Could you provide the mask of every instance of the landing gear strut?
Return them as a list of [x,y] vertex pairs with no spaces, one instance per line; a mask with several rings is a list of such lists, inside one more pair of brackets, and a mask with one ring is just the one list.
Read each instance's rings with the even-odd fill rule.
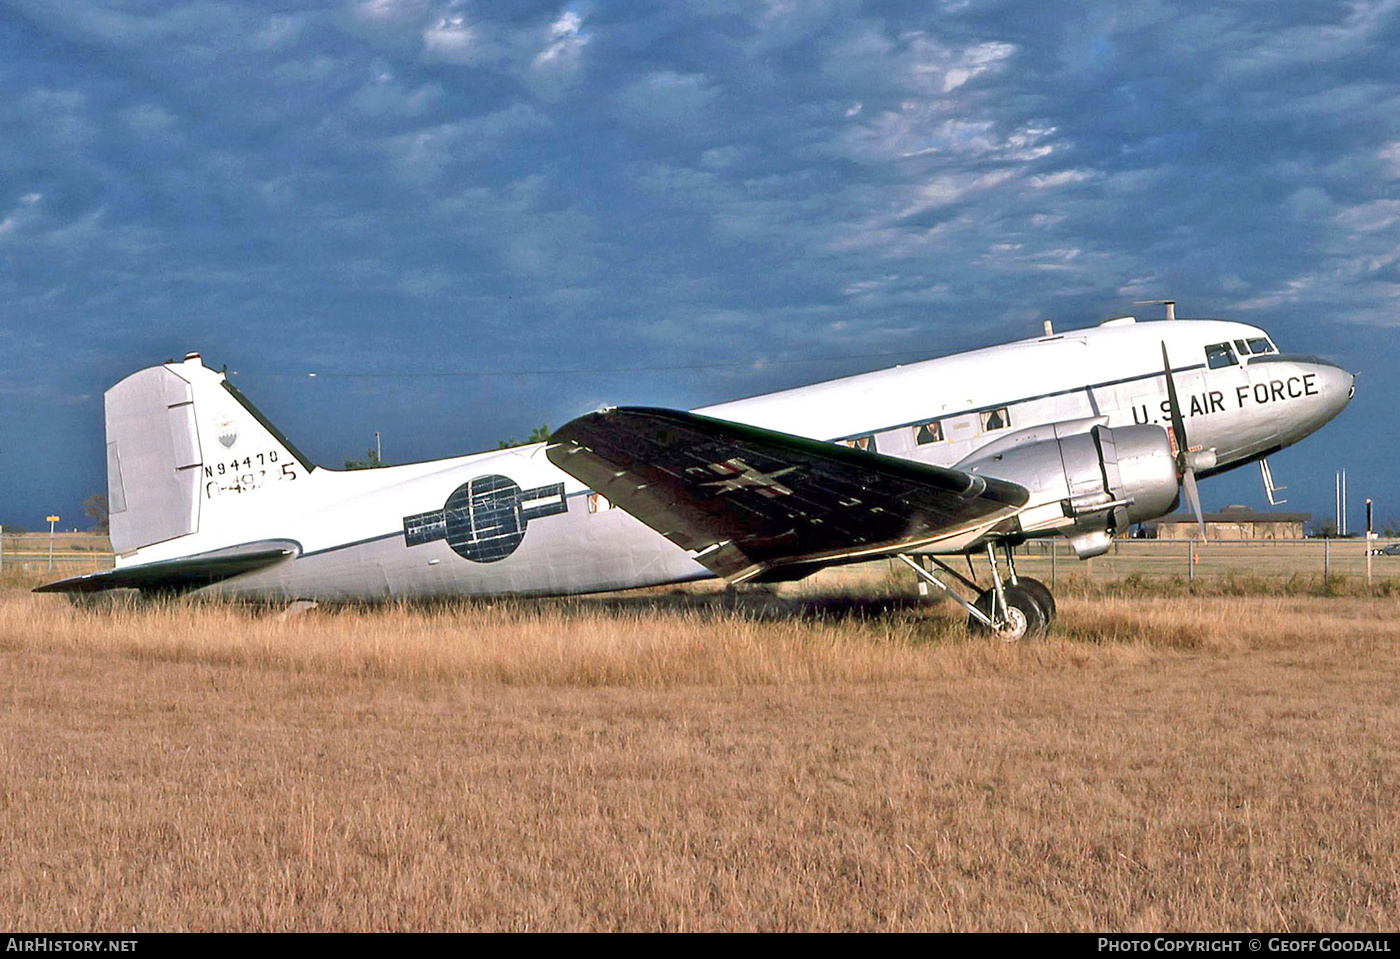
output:
[[1012,586],[1020,587],[1029,593],[1045,614],[1047,626],[1054,620],[1057,610],[1053,595],[1048,587],[1042,582],[1033,578],[1019,576],[1015,566],[1014,555],[1010,546],[1004,546],[1004,553],[1009,573],[1009,581]]
[[1010,547],[1004,547],[1009,577],[1008,581],[1003,581],[997,558],[996,545],[988,543],[987,555],[993,586],[986,590],[935,557],[927,557],[943,571],[977,593],[976,600],[969,602],[922,565],[906,554],[899,554],[898,558],[913,569],[925,581],[947,594],[969,613],[969,629],[976,633],[990,635],[1007,642],[1041,638],[1055,614],[1055,602],[1049,590],[1039,581],[1017,575]]

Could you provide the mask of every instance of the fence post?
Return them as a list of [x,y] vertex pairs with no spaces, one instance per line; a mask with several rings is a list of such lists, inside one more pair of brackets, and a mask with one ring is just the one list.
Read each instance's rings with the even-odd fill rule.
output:
[[1324,587],[1327,586],[1330,580],[1330,537],[1324,539]]
[[1195,568],[1194,544],[1194,540],[1188,535],[1185,540],[1187,548],[1188,580],[1188,586],[1189,590],[1194,591]]
[[1051,584],[1052,592],[1056,584],[1056,558],[1058,541],[1056,537],[1050,537],[1050,544],[1051,566]]

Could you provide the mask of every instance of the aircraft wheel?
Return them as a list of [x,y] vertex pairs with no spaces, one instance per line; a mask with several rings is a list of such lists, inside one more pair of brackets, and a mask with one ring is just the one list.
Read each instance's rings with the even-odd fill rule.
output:
[[1047,628],[1056,618],[1057,611],[1056,602],[1049,588],[1042,582],[1033,578],[1019,576],[1016,585],[1028,592],[1040,607],[1045,614]]
[[[1016,642],[1041,638],[1047,629],[1047,615],[1031,593],[1020,586],[1007,585],[1003,590],[1008,608],[1003,625],[995,629],[987,626],[974,617],[969,616],[969,627],[973,632],[992,636],[1005,642]],[[981,594],[973,606],[990,617],[995,597],[995,590],[989,589]]]

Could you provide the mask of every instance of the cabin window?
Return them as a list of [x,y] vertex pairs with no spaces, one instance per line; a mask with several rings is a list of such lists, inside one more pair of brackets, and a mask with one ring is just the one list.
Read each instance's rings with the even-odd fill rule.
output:
[[1230,366],[1237,366],[1238,362],[1229,342],[1209,345],[1205,347],[1208,367],[1212,369],[1218,369]]
[[980,413],[982,429],[987,432],[1007,428],[1010,424],[1008,408],[1002,407]]
[[922,445],[940,442],[944,439],[941,422],[936,420],[920,424],[915,427],[915,437],[917,445]]
[[837,441],[842,445],[860,450],[874,452],[875,450],[875,444],[873,435],[865,435],[841,440]]
[[1234,343],[1237,353],[1242,356],[1246,356],[1250,354],[1251,350],[1246,340],[1242,339],[1235,339]]
[[1252,338],[1248,342],[1252,352],[1256,354],[1265,353],[1273,353],[1277,352],[1277,348],[1266,338]]

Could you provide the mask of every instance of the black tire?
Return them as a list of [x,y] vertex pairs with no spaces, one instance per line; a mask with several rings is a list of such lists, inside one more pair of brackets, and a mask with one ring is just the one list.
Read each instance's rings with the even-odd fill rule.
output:
[[1016,585],[1030,593],[1045,614],[1047,627],[1054,622],[1057,614],[1056,602],[1049,588],[1042,582],[1033,578],[1018,576]]
[[[1003,590],[1008,607],[1006,625],[999,629],[989,627],[973,616],[969,615],[969,629],[975,633],[994,637],[1006,642],[1015,642],[1038,639],[1044,636],[1047,626],[1046,613],[1030,592],[1019,586],[1006,585]],[[995,598],[995,589],[989,589],[981,594],[973,605],[990,618]]]

